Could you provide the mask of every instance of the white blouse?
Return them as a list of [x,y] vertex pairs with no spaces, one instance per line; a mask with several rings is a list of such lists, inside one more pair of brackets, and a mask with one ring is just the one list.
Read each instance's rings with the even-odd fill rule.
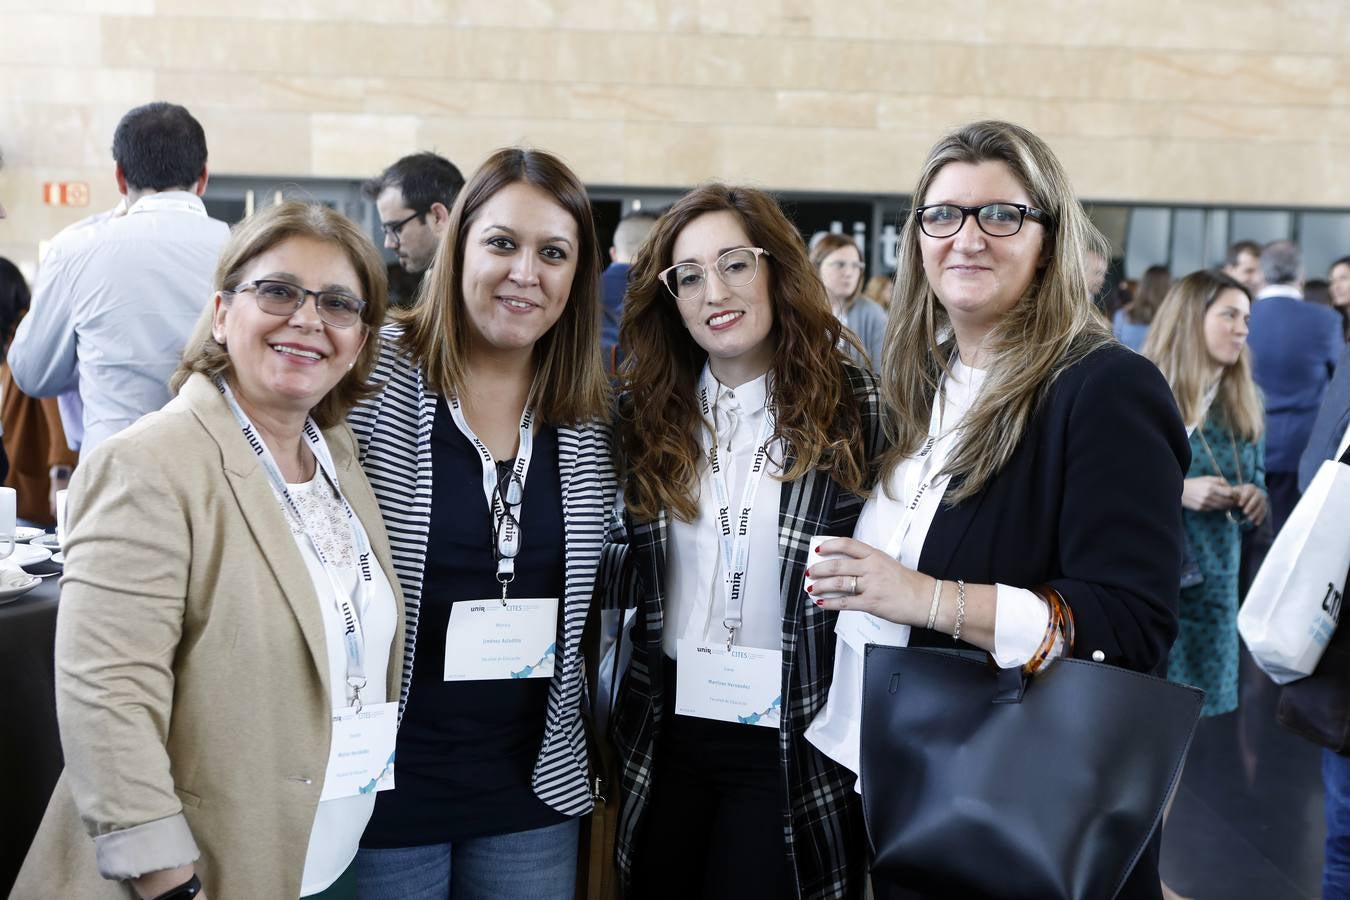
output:
[[[891,554],[905,567],[916,569],[929,530],[949,481],[949,476],[936,477],[959,441],[961,424],[983,385],[987,373],[967,366],[954,355],[951,376],[943,381],[941,403],[936,403],[929,435],[935,439],[928,451],[905,459],[891,472],[885,484],[866,503],[855,528],[854,538]],[[854,772],[860,773],[859,746],[863,675],[863,654],[843,639],[837,638],[833,679],[827,703],[808,728],[805,736],[821,751]],[[1007,669],[1027,662],[1039,647],[1050,619],[1046,604],[1032,591],[999,584],[997,588],[994,662]],[[840,613],[837,630],[842,630],[852,616],[865,623],[870,642],[899,646],[907,646],[911,627],[892,623],[858,611],[846,610]]]
[[[725,640],[726,600],[717,503],[706,453],[711,438],[705,429],[700,441],[706,452],[701,460],[697,518],[688,523],[672,517],[668,530],[664,627],[662,641],[665,656],[676,658],[679,638],[712,643]],[[765,470],[760,477],[749,526],[749,547],[742,623],[736,634],[735,645],[762,649],[781,650],[783,603],[780,589],[778,520],[781,483],[775,476],[781,474],[782,447],[771,447]],[[711,403],[720,449],[718,458],[726,463],[728,489],[732,504],[740,504],[746,480],[768,413],[769,374],[732,389],[719,384]]]
[[[351,864],[375,804],[375,793],[323,801],[318,805],[308,847],[302,879],[301,897],[325,891]],[[320,473],[307,483],[287,485],[309,532],[331,561],[344,589],[354,592],[359,578],[355,545],[343,506],[326,478]],[[286,517],[311,579],[323,616],[326,637],[331,705],[335,710],[350,705],[347,693],[347,662],[344,638],[345,629],[337,607],[332,581],[327,577],[302,528],[287,512]],[[370,702],[384,702],[383,686],[396,626],[396,605],[391,586],[381,566],[374,564],[370,605],[360,613],[365,637],[365,667],[371,687]]]

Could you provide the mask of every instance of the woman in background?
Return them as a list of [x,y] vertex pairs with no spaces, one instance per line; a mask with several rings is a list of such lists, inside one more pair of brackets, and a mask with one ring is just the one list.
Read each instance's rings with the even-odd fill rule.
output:
[[1131,301],[1116,311],[1112,319],[1112,331],[1116,339],[1137,352],[1141,353],[1156,311],[1166,294],[1171,283],[1171,276],[1166,266],[1155,265],[1148,268],[1141,279]]
[[1346,340],[1350,342],[1350,255],[1334,261],[1329,270],[1328,279],[1332,305],[1342,316],[1344,323],[1344,332]]
[[1191,461],[1181,496],[1185,533],[1203,582],[1180,590],[1179,633],[1168,658],[1168,678],[1205,689],[1204,715],[1212,717],[1238,708],[1238,579],[1241,530],[1262,524],[1268,509],[1264,478],[1264,417],[1246,343],[1251,304],[1246,288],[1222,273],[1203,270],[1185,276],[1172,287],[1157,313],[1143,353],[1158,365],[1171,388],[1190,435]]
[[886,312],[880,305],[861,294],[865,265],[856,241],[851,236],[829,233],[817,242],[810,254],[811,264],[816,268],[825,287],[832,312],[857,338],[866,355],[854,354],[855,361],[875,370],[878,365],[886,323]]

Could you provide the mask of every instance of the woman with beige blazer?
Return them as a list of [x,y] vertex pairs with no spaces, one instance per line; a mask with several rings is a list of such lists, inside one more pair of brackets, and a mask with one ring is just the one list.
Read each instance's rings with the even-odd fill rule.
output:
[[392,786],[392,754],[403,637],[403,610],[378,506],[359,464],[344,415],[362,394],[378,348],[371,334],[386,310],[384,265],[369,241],[352,222],[321,206],[286,202],[238,225],[217,266],[215,303],[174,378],[175,400],[102,445],[81,465],[72,487],[56,651],[57,706],[66,767],[13,892],[13,898],[277,898],[354,896],[351,863],[378,791]]

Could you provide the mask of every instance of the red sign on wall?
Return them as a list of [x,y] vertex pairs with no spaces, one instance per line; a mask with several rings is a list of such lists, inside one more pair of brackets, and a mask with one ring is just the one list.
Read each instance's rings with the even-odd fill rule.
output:
[[46,182],[43,187],[44,201],[47,205],[84,207],[88,205],[90,197],[88,184],[84,182]]

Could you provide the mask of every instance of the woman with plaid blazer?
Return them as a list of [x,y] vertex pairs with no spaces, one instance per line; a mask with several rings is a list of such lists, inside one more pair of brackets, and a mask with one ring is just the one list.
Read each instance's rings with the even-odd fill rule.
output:
[[625,890],[633,897],[755,897],[848,898],[862,892],[864,841],[853,775],[808,744],[802,734],[828,695],[834,656],[833,618],[803,593],[803,575],[813,535],[850,535],[873,476],[881,438],[875,379],[847,359],[854,342],[839,326],[798,234],[770,195],[713,183],[684,196],[661,218],[634,262],[621,332],[626,357],[617,438],[623,456],[625,507],[618,541],[607,550],[600,577],[609,601],[636,608],[632,655],[611,723],[620,756],[622,798],[616,855]]

